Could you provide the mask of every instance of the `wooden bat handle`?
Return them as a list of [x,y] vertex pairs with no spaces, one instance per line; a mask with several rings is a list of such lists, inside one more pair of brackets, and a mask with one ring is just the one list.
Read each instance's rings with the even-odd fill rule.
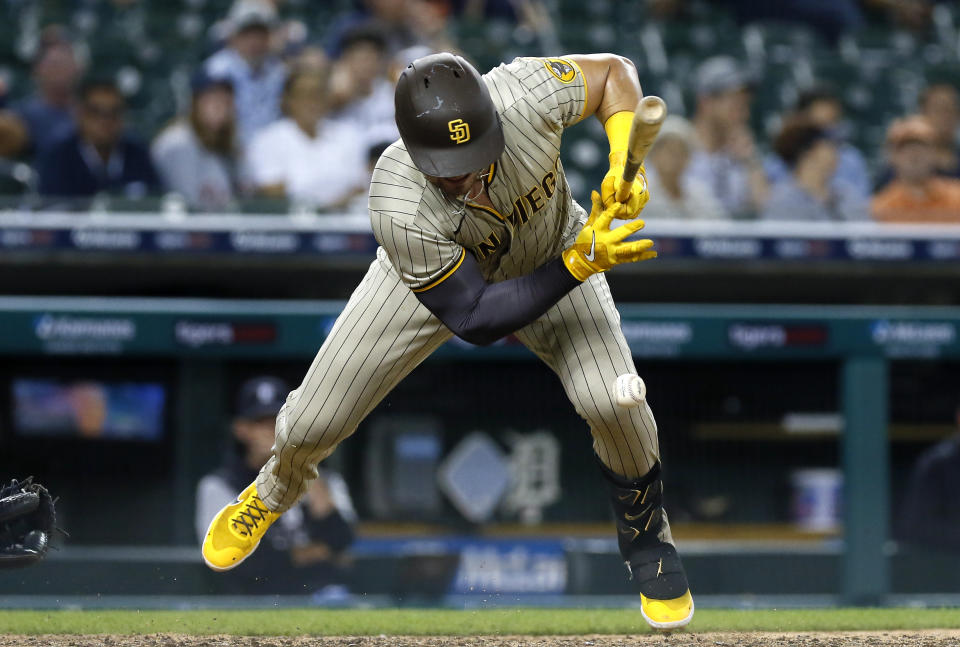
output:
[[659,97],[651,95],[642,98],[636,107],[628,142],[627,158],[622,177],[622,182],[615,196],[617,202],[625,202],[629,197],[632,185],[638,171],[653,143],[667,114],[667,108],[665,102]]

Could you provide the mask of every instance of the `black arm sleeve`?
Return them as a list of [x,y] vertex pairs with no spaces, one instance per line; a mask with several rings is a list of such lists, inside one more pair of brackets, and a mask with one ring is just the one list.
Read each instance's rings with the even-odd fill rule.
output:
[[527,275],[497,283],[489,284],[485,281],[472,254],[465,252],[465,257],[460,267],[440,284],[426,291],[415,293],[420,301],[456,335],[473,344],[486,345],[527,325],[542,315],[561,298],[580,283],[564,266],[562,258],[553,259]]

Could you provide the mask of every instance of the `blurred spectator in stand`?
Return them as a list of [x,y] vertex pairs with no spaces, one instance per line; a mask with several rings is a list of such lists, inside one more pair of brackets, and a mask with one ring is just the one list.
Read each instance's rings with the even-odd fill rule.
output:
[[19,156],[28,146],[29,138],[27,126],[17,114],[6,109],[8,101],[8,88],[5,80],[0,78],[0,158],[10,158]]
[[[757,21],[779,21],[805,24],[817,32],[831,44],[836,44],[840,37],[861,28],[872,17],[887,21],[895,28],[906,29],[919,33],[930,28],[934,5],[947,0],[778,0],[774,2],[766,0],[716,0],[715,3],[729,8],[737,21],[742,25]],[[681,18],[691,0],[647,0],[647,6],[651,15],[657,18]]]
[[675,19],[681,16],[685,11],[687,4],[687,0],[646,0],[646,10],[651,17],[658,20],[671,19]]
[[862,0],[864,6],[873,13],[883,17],[894,27],[902,29],[908,29],[915,32],[923,32],[930,27],[933,10],[933,6],[939,0]]
[[410,7],[410,24],[417,36],[419,41],[436,51],[460,52],[451,34],[450,19],[453,12],[452,0],[407,0]]
[[894,172],[894,179],[872,199],[873,218],[882,222],[960,222],[960,179],[937,177],[936,172],[937,155],[936,146],[936,132],[925,117],[918,115],[894,121],[887,132],[887,148],[889,160]]
[[151,150],[154,162],[166,189],[181,195],[191,209],[207,211],[227,210],[233,204],[237,185],[235,135],[236,126],[233,87],[229,79],[215,79],[200,69],[191,80],[192,98],[189,114],[168,127],[157,136]]
[[388,65],[387,72],[387,77],[392,87],[394,87],[405,69],[416,59],[435,53],[437,51],[423,45],[416,45],[398,52],[393,56]]
[[[325,469],[318,469],[319,477],[311,483],[303,500],[285,513],[265,537],[259,549],[248,558],[242,567],[216,578],[226,578],[233,593],[329,593],[331,588],[344,585],[349,561],[344,551],[353,543],[356,516],[346,484],[338,473]],[[274,438],[275,419],[289,390],[286,384],[274,377],[264,376],[250,379],[242,385],[238,395],[232,426],[234,449],[228,453],[222,466],[199,481],[197,488],[195,525],[198,539],[202,542],[210,522],[221,508],[256,479],[260,468],[270,456]]]
[[696,182],[709,187],[714,198],[723,205],[725,211],[734,216],[759,213],[764,206],[768,191],[768,183],[753,135],[749,127],[752,76],[732,57],[718,56],[705,60],[697,70],[695,81],[697,104],[693,122],[698,142],[684,176],[684,182]]
[[721,218],[726,215],[721,204],[713,197],[711,191],[696,178],[686,178],[684,174],[695,145],[695,134],[692,125],[686,119],[671,115],[666,120],[646,160],[645,168],[649,191],[651,197],[643,212],[643,218],[648,220],[672,218],[685,219],[704,219]]
[[285,84],[282,101],[284,117],[261,131],[255,136],[245,153],[246,173],[256,192],[267,198],[284,198],[306,207],[328,209],[343,208],[356,194],[366,191],[366,135],[348,121],[335,122],[325,117],[328,82],[328,72],[293,71]]
[[296,69],[300,71],[308,71],[321,72],[327,69],[331,64],[325,52],[322,48],[314,46],[309,46],[304,48],[298,53],[296,57],[289,62],[289,69]]
[[333,63],[330,73],[328,100],[331,119],[348,122],[363,133],[365,138],[363,146],[386,139],[395,140],[399,138],[394,115],[394,83],[387,79],[387,62],[385,41],[382,31],[372,23],[355,27],[343,37],[341,56]]
[[774,151],[790,170],[789,174],[773,185],[768,202],[763,212],[763,218],[774,220],[820,221],[862,220],[868,217],[867,199],[849,192],[837,193],[834,189],[832,179],[835,174],[838,158],[838,144],[829,131],[801,116],[787,122],[774,142]]
[[960,150],[958,150],[958,129],[960,129],[960,94],[954,85],[947,83],[936,83],[926,87],[920,96],[919,110],[934,129],[935,137],[936,166],[939,174],[951,177],[960,177]]
[[279,118],[279,102],[287,70],[279,58],[271,52],[271,30],[276,22],[276,11],[272,4],[263,0],[236,0],[227,16],[227,26],[229,37],[227,46],[210,57],[204,64],[204,69],[213,78],[229,78],[234,88],[238,133],[241,142],[247,143],[258,130]]
[[[901,516],[895,520],[896,535],[898,540],[921,547],[960,552],[960,499],[957,495],[960,490],[960,434],[956,434],[924,452],[915,463],[904,500],[897,509],[902,511]],[[960,410],[958,410],[955,422],[960,426]]]
[[113,81],[93,79],[81,85],[76,131],[68,134],[42,151],[38,160],[39,192],[43,195],[74,197],[89,197],[101,192],[120,194],[130,198],[140,198],[159,189],[159,181],[146,146],[124,131],[125,101]]
[[[935,134],[935,174],[943,177],[960,178],[960,156],[958,152],[957,133],[960,126],[960,97],[955,87],[948,83],[937,83],[927,86],[921,94],[918,103],[919,113],[927,119]],[[878,190],[886,186],[894,177],[894,170],[888,164],[880,171],[876,185]]]
[[357,8],[334,21],[327,31],[327,51],[332,60],[339,58],[342,52],[346,35],[358,26],[375,22],[380,26],[386,40],[386,52],[389,57],[401,50],[419,43],[419,37],[410,26],[410,0],[356,0]]
[[[835,44],[842,34],[858,29],[863,23],[863,16],[857,0],[779,0],[772,2],[765,0],[718,0],[716,4],[728,7],[732,12],[737,22],[742,25],[762,20],[792,22],[805,24],[822,35],[824,39]],[[681,19],[689,0],[647,0],[647,5],[652,15],[658,18],[666,18]]]
[[[866,162],[861,152],[845,140],[846,129],[843,119],[843,107],[836,88],[823,83],[801,92],[793,111],[784,121],[803,120],[826,131],[836,145],[837,155],[836,169],[830,181],[832,194],[840,204],[865,206],[868,202],[871,194],[870,178]],[[765,168],[770,185],[774,185],[791,175],[791,168],[774,152],[765,159]]]
[[[0,154],[0,201],[5,202],[6,196],[22,196],[27,193],[35,180],[35,176],[31,168],[24,163],[6,159]],[[19,151],[25,144],[27,137],[26,126],[14,115],[3,112],[6,106],[8,87],[5,79],[0,78],[0,149],[5,148],[9,151]]]
[[462,17],[469,20],[482,20],[493,18],[517,19],[517,14],[532,10],[536,11],[543,8],[542,0],[523,0],[519,2],[515,0],[458,0],[456,7]]
[[8,110],[0,112],[0,157],[17,157],[23,155],[37,156],[58,139],[66,135],[73,126],[73,111],[76,89],[82,70],[75,56],[73,46],[59,26],[50,26],[42,32],[32,71],[34,94],[15,104]]

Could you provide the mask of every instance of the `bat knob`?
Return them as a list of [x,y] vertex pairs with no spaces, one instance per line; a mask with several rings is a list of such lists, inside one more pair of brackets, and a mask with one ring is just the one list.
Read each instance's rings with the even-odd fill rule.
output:
[[642,98],[639,103],[637,111],[642,121],[651,124],[661,123],[665,119],[667,111],[666,105],[663,99],[657,96],[649,95]]

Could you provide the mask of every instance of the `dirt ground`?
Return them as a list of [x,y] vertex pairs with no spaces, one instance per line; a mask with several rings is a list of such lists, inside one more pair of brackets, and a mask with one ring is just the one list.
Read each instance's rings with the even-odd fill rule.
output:
[[362,637],[283,637],[189,636],[170,634],[158,634],[138,636],[92,635],[0,636],[0,647],[329,647],[501,647],[791,647],[960,647],[960,630],[928,630],[907,632],[800,633],[796,634],[764,633],[687,633],[615,636],[558,636],[400,637],[396,636]]

